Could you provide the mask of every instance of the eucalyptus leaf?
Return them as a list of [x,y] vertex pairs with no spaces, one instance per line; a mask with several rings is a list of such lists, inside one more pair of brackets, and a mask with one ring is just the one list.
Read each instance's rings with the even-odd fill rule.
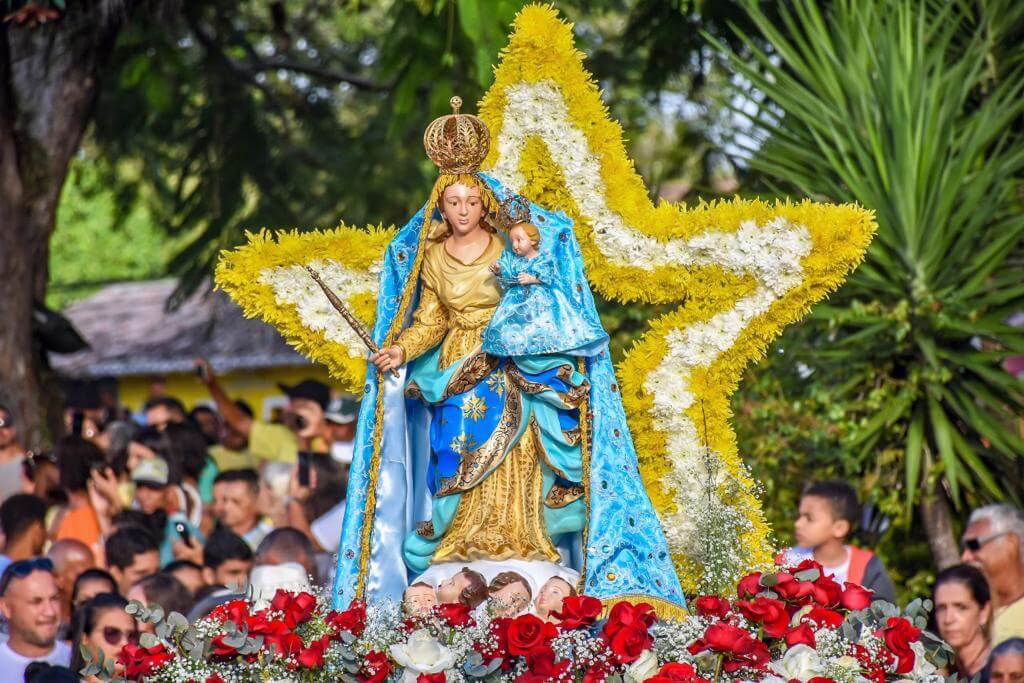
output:
[[189,624],[188,619],[180,613],[173,610],[167,617],[166,621],[177,631],[183,631],[189,628]]
[[158,638],[152,633],[145,632],[147,633],[141,633],[139,639],[139,643],[142,647],[146,648],[150,648],[156,646],[159,642]]
[[759,580],[759,583],[762,587],[769,588],[773,587],[778,584],[778,578],[776,574],[772,573],[763,573]]
[[821,576],[821,572],[816,568],[812,567],[795,573],[794,576],[798,581],[805,582],[813,582],[818,580]]

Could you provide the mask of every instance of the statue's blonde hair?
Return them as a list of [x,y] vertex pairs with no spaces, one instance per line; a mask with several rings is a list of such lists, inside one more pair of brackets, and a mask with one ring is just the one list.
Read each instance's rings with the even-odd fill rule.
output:
[[540,244],[540,233],[538,228],[534,224],[527,222],[523,222],[513,225],[509,232],[513,229],[518,228],[522,228],[526,233],[535,247],[539,248]]

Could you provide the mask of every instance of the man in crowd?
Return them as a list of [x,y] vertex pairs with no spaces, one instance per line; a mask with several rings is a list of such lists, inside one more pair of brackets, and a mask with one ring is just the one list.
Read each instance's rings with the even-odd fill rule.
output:
[[[219,441],[216,445],[210,447],[208,452],[215,462],[220,471],[224,471],[236,469],[253,469],[257,464],[248,449],[248,439],[247,435],[237,430],[227,423],[221,421],[221,429]],[[249,404],[242,400],[235,400],[234,404],[240,412],[251,419],[254,414]]]
[[191,541],[201,543],[202,537],[180,508],[183,501],[179,486],[180,477],[176,473],[172,474],[168,462],[160,456],[154,456],[140,461],[131,471],[131,477],[135,485],[135,502],[139,510],[151,517],[159,513],[161,518],[165,518],[163,533],[163,541],[160,546],[160,560],[163,565],[174,560],[173,544],[184,538],[178,529],[183,529],[185,534]]
[[30,494],[15,494],[0,504],[0,529],[4,534],[3,551],[0,555],[0,573],[12,562],[32,558],[41,554],[47,538],[45,523],[47,504],[42,499]]
[[53,574],[52,564],[46,557],[26,560],[20,560],[9,565],[0,577],[0,612],[8,622],[9,638],[7,642],[0,644],[0,674],[4,680],[22,681],[25,668],[33,661],[44,661],[51,664],[67,666],[70,662],[71,651],[68,645],[57,640],[61,611],[59,592]]
[[108,570],[118,583],[118,591],[125,596],[133,585],[143,578],[160,571],[159,545],[147,529],[139,527],[126,526],[115,531],[106,541],[105,547]]
[[71,601],[75,582],[79,575],[88,569],[96,567],[97,563],[90,548],[82,542],[75,539],[62,539],[51,544],[47,556],[52,561],[54,568],[54,575],[60,595],[60,601],[62,614],[61,619],[62,624],[69,624],[71,616]]
[[255,470],[231,470],[218,474],[213,484],[213,515],[217,523],[240,535],[254,550],[272,528],[262,519],[263,515],[259,505],[259,492],[260,488],[259,477]]
[[207,585],[203,571],[203,567],[190,560],[175,560],[163,568],[162,572],[175,578],[185,586],[193,596]]
[[279,565],[290,562],[296,563],[302,566],[307,576],[311,577],[316,583],[318,574],[315,562],[314,549],[310,538],[298,530],[290,527],[283,527],[270,532],[263,540],[256,551],[254,565],[258,566]]
[[21,470],[26,451],[19,438],[13,415],[6,406],[0,405],[0,501],[17,492],[21,489]]
[[1006,640],[994,648],[990,655],[987,667],[987,680],[991,683],[1024,683],[1024,639],[1014,637]]
[[178,399],[168,396],[158,396],[148,400],[143,407],[144,417],[146,426],[155,428],[161,431],[169,424],[173,423],[177,424],[186,421],[186,412],[184,406]]
[[226,425],[248,439],[248,451],[258,460],[294,464],[299,450],[327,451],[332,437],[324,414],[330,401],[330,389],[323,383],[310,379],[304,380],[293,386],[279,384],[280,389],[290,398],[284,414],[285,425],[278,425],[256,420],[238,408],[219,384],[212,367],[207,361],[200,359],[196,363],[199,373]]
[[962,561],[980,568],[988,581],[995,610],[992,628],[992,644],[996,645],[1011,638],[1024,638],[1024,512],[1010,505],[998,504],[981,507],[972,512],[962,539],[963,552]]
[[245,540],[228,529],[221,527],[211,534],[202,550],[203,573],[207,583],[213,585],[217,584],[238,589],[244,589],[248,582],[249,573],[253,564],[253,550]]

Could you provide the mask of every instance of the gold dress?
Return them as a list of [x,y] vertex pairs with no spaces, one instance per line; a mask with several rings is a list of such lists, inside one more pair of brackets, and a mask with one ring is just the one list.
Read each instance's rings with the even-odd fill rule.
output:
[[[483,559],[502,560],[511,558],[556,561],[560,558],[544,527],[541,459],[534,429],[528,428],[496,469],[473,488],[463,493],[453,520],[433,555],[433,562]],[[406,363],[441,344],[440,365],[444,369],[480,347],[482,334],[503,295],[494,276],[487,268],[501,256],[503,246],[501,238],[492,236],[483,254],[470,263],[462,262],[448,252],[444,242],[432,242],[427,246],[421,271],[421,296],[410,327],[403,331],[395,343],[404,351]]]

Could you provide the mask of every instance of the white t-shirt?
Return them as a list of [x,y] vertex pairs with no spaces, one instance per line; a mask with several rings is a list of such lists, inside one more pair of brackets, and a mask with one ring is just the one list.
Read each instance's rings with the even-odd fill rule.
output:
[[[844,546],[846,553],[846,559],[843,564],[832,567],[823,567],[826,576],[831,576],[842,587],[847,580],[850,565],[851,555],[849,546]],[[813,550],[806,548],[794,547],[786,550],[785,556],[785,560],[787,564],[795,565],[806,559],[813,559]]]
[[71,650],[68,644],[58,641],[51,652],[41,657],[25,657],[13,651],[7,642],[0,644],[0,670],[4,681],[23,681],[25,668],[34,661],[44,661],[52,665],[69,666],[71,658]]
[[324,550],[335,554],[338,550],[345,508],[345,498],[337,504],[311,523],[310,528],[312,534]]

